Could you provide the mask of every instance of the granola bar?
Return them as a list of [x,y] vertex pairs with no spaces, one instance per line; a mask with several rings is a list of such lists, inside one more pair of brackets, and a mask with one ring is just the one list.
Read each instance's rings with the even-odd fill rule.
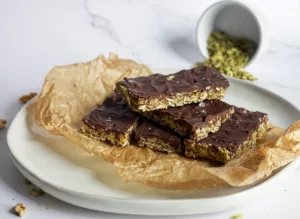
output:
[[207,99],[221,99],[224,97],[226,90],[229,86],[229,81],[213,67],[206,66],[199,68],[194,68],[190,70],[184,70],[170,75],[154,74],[146,77],[130,78],[125,78],[121,81],[117,83],[117,86],[123,94],[130,107],[135,111],[150,111],[172,107],[181,106],[193,103],[197,103]]
[[81,128],[81,132],[85,135],[96,140],[109,142],[110,144],[118,146],[124,146],[129,145],[132,134],[137,125],[139,115],[131,110],[128,106],[122,103],[113,101],[113,98],[107,98],[103,103],[83,118],[83,122],[84,124]]
[[246,152],[250,149],[256,147],[256,140],[261,137],[262,133],[267,130],[267,115],[263,113],[259,112],[251,112],[245,109],[235,107],[235,112],[232,117],[227,120],[216,133],[209,134],[207,138],[195,141],[191,139],[184,139],[185,151],[185,155],[189,157],[196,158],[206,158],[219,161],[225,163],[241,155]]
[[173,132],[163,127],[161,127],[155,124],[148,121],[143,121],[141,125],[136,129],[135,134],[135,138],[137,142],[137,145],[141,147],[147,147],[153,150],[159,151],[162,152],[174,153],[183,154],[184,151],[182,142],[180,137],[178,136]]
[[161,125],[169,128],[177,133],[182,136],[191,138],[192,139],[201,139],[207,137],[209,132],[214,132],[218,131],[222,123],[224,123],[234,112],[234,107],[220,100],[206,100],[197,104],[193,104],[177,107],[171,107],[171,108],[145,112],[144,116],[152,120]]

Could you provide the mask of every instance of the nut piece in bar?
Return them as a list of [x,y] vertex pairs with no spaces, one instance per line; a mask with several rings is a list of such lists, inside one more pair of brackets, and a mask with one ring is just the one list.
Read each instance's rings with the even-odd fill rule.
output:
[[85,135],[96,140],[109,142],[110,144],[118,146],[124,146],[129,145],[132,134],[137,125],[139,115],[131,110],[128,106],[119,102],[114,102],[112,98],[107,98],[103,103],[83,118],[83,122],[84,124],[81,128],[81,132]]
[[267,121],[268,119],[266,114],[259,112],[251,112],[245,109],[241,108],[235,107],[235,112],[232,117],[227,120],[216,133],[209,134],[207,138],[195,141],[190,139],[184,139],[185,149],[185,155],[189,157],[198,158],[206,158],[219,161],[225,163],[241,155],[256,146],[256,140],[261,137],[262,133],[267,130]]
[[174,153],[183,154],[184,151],[182,142],[180,137],[175,133],[163,127],[157,125],[148,121],[143,121],[141,125],[136,129],[135,134],[135,138],[139,147],[147,147],[153,150],[159,151],[162,152]]
[[197,103],[207,99],[221,99],[224,97],[226,90],[229,86],[229,81],[214,68],[209,66],[205,66],[200,68],[194,68],[190,70],[184,70],[170,75],[154,74],[146,77],[130,78],[125,78],[121,81],[117,83],[117,86],[124,95],[129,106],[135,111],[150,111],[172,107],[181,106],[193,103]]
[[177,107],[173,107],[166,109],[157,110],[143,113],[147,118],[154,121],[159,124],[167,127],[179,134],[179,135],[193,139],[201,139],[207,137],[209,132],[214,132],[218,131],[220,127],[234,112],[234,107],[220,100],[206,100],[197,104],[193,104]]

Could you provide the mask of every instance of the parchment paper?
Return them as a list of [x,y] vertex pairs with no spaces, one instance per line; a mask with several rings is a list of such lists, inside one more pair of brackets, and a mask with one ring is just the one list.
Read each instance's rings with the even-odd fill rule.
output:
[[53,134],[63,136],[75,144],[81,147],[91,154],[102,157],[113,165],[124,181],[134,181],[159,188],[188,190],[195,189],[202,189],[225,185],[230,185],[235,187],[248,185],[268,176],[275,170],[295,160],[300,154],[300,121],[296,121],[286,131],[276,127],[271,128],[258,143],[259,149],[250,151],[241,157],[224,165],[208,160],[193,160],[174,154],[167,154],[156,152],[146,148],[141,148],[130,145],[122,148],[112,146],[108,144],[90,139],[79,132],[82,117],[103,101],[105,97],[112,94],[115,83],[125,77],[133,77],[152,74],[148,68],[131,60],[122,60],[114,53],[107,58],[100,56],[90,62],[54,67],[48,74],[38,100],[30,106],[30,111],[38,124]]

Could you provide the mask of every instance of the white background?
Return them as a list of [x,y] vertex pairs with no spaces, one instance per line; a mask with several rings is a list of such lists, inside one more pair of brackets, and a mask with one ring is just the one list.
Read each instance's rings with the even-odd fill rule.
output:
[[[100,54],[117,53],[122,58],[130,58],[153,67],[191,68],[192,64],[200,59],[200,54],[194,41],[194,37],[196,23],[202,9],[213,1],[205,0],[168,0],[163,1],[155,0],[140,1],[136,0],[105,0],[97,1],[69,0],[59,1],[31,0],[21,1],[11,0],[0,2],[0,94],[0,118],[5,118],[9,125],[21,106],[18,102],[18,97],[26,93],[40,90],[45,76],[53,66],[91,60]],[[248,70],[256,75],[259,79],[256,83],[284,97],[300,108],[300,72],[299,68],[300,58],[300,3],[296,0],[255,0],[257,4],[267,16],[272,31],[268,49],[263,56],[252,65]],[[16,203],[21,202],[28,206],[29,211],[24,218],[36,219],[51,218],[141,218],[137,216],[128,216],[104,213],[87,210],[64,203],[48,195],[36,199],[28,194],[28,188],[24,185],[22,176],[13,165],[8,156],[6,145],[6,130],[1,130],[0,138],[0,219],[16,217],[9,212]],[[222,219],[227,218],[236,213],[243,213],[246,218],[300,218],[300,168],[285,186],[266,197],[248,205],[226,212],[206,215],[171,217],[175,218],[211,218]]]

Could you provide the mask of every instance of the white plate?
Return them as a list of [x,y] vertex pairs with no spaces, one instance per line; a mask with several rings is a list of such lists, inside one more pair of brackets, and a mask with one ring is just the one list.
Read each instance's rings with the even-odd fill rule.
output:
[[[41,128],[36,127],[31,118],[27,118],[27,110],[25,106],[18,114],[10,126],[7,137],[9,150],[14,163],[24,176],[48,193],[62,200],[75,205],[95,210],[119,213],[151,215],[182,215],[223,211],[252,200],[258,197],[262,198],[286,181],[298,162],[291,163],[263,182],[252,186],[240,188],[225,187],[199,191],[171,191],[152,188],[136,183],[124,183],[110,164],[98,157],[92,156],[60,137],[51,135]],[[276,125],[286,128],[293,122],[300,118],[300,112],[292,104],[270,92],[249,83],[234,79],[230,79],[231,86],[225,100],[230,103],[253,110],[259,110],[268,113],[271,121]],[[172,73],[178,70],[175,69],[155,69],[154,72]]]

